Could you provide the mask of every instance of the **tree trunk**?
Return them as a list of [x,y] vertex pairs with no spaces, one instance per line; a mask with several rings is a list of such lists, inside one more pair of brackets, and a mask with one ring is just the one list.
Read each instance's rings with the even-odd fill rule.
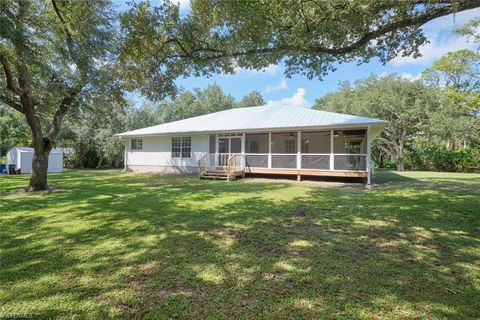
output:
[[404,168],[404,164],[403,159],[397,159],[396,163],[397,169],[397,171],[399,171],[403,172],[405,170]]
[[100,169],[103,163],[104,158],[101,154],[100,156],[97,163],[96,169]]
[[29,186],[27,191],[40,191],[48,189],[47,174],[48,166],[48,160],[50,152],[50,148],[45,148],[45,147],[38,150],[35,148],[32,164],[32,168]]
[[51,145],[49,140],[42,137],[41,132],[41,128],[37,126],[31,128],[32,130],[32,138],[34,149],[34,153],[32,161],[32,168],[28,191],[42,191],[48,189],[47,173],[48,167],[48,160],[51,149]]

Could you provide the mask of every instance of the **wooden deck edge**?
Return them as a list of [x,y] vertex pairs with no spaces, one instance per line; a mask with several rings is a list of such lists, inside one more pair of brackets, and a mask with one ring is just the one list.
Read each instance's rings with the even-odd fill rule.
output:
[[368,177],[368,172],[364,171],[357,171],[359,172],[351,171],[340,171],[320,170],[286,169],[262,168],[246,168],[245,171],[246,173],[261,174],[267,174],[290,175],[317,176],[332,177],[357,177],[364,178]]

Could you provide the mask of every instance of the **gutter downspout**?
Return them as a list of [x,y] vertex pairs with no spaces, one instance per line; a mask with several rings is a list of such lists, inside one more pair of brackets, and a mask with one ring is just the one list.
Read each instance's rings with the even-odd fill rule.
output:
[[127,164],[127,139],[129,138],[125,137],[124,140],[124,170],[122,171],[126,172],[128,171]]
[[367,179],[367,183],[366,187],[369,188],[371,188],[371,176],[372,172],[371,163],[372,165],[371,156],[371,133],[370,135],[371,128],[369,125],[367,128],[367,150],[366,163],[367,173],[368,171]]

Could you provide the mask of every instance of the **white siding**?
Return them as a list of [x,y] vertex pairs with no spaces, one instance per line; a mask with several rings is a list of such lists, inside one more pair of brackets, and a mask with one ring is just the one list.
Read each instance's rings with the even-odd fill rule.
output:
[[21,173],[25,173],[26,174],[31,173],[33,156],[33,153],[25,152],[19,152],[20,156],[18,159],[21,161],[17,161],[17,169],[21,169]]
[[63,170],[63,153],[51,153],[49,157],[48,172],[62,172]]
[[127,168],[136,171],[149,171],[172,172],[196,172],[198,167],[198,160],[208,153],[209,141],[208,135],[182,135],[191,137],[191,149],[192,151],[191,158],[171,158],[171,136],[167,136],[145,137],[141,138],[143,141],[142,150],[131,150],[131,138],[126,138],[126,156]]

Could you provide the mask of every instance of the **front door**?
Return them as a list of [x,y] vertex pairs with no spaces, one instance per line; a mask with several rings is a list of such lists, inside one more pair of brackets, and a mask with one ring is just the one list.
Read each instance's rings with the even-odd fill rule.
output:
[[242,137],[218,137],[218,151],[217,162],[218,166],[227,166],[228,157],[231,154],[241,153]]

